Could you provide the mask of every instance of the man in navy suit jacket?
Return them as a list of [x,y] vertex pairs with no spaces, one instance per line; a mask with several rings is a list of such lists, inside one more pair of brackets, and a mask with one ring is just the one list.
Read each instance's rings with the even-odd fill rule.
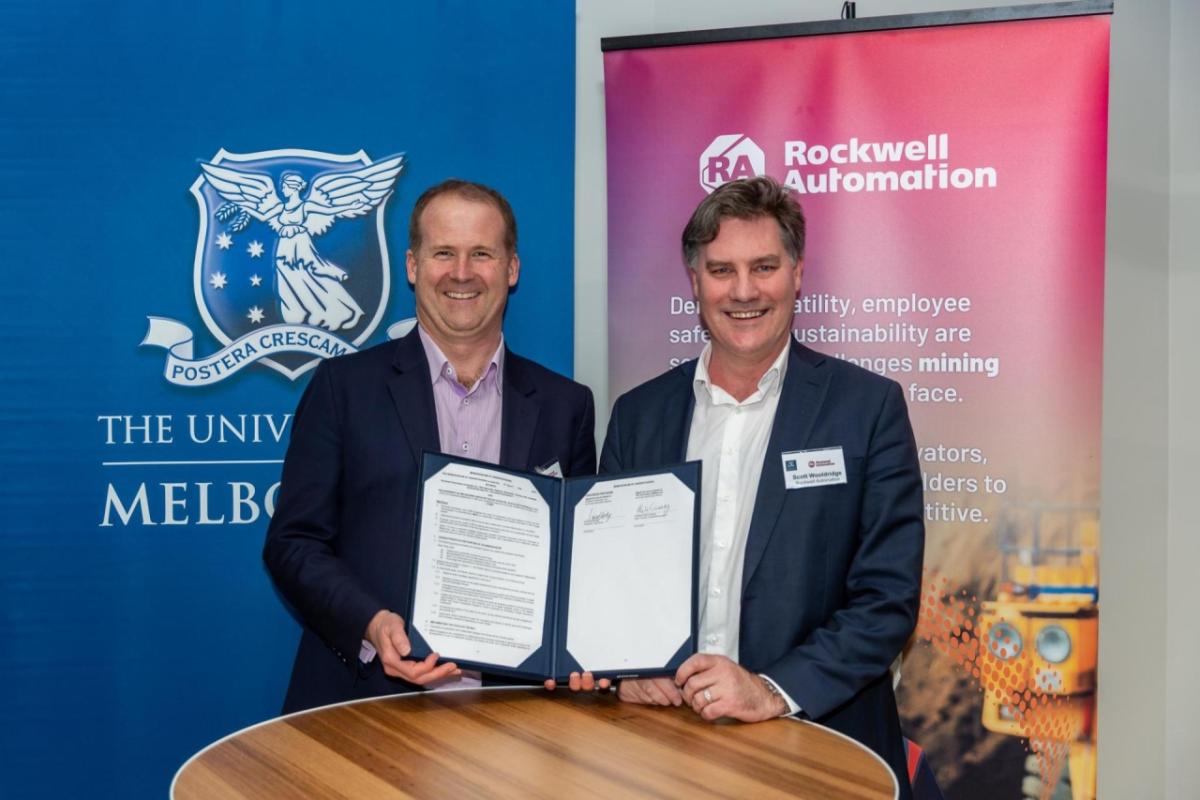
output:
[[298,615],[304,627],[284,706],[286,712],[357,698],[402,692],[460,677],[455,663],[437,664],[436,653],[421,661],[406,659],[410,646],[401,612],[409,606],[415,517],[421,452],[444,450],[521,469],[559,469],[566,476],[595,472],[594,409],[590,390],[505,349],[501,326],[508,293],[519,276],[515,218],[505,198],[488,187],[452,179],[430,189],[418,199],[411,217],[407,272],[415,292],[418,327],[402,339],[321,363],[298,405],[275,512],[262,556],[277,588]]
[[724,184],[699,205],[683,234],[684,256],[710,342],[699,359],[680,366],[623,395],[615,404],[601,458],[601,473],[637,469],[696,459],[703,460],[702,527],[700,578],[700,652],[683,664],[674,677],[621,682],[620,698],[632,702],[691,705],[704,719],[730,717],[751,722],[797,713],[845,733],[877,751],[896,773],[902,798],[909,795],[904,749],[889,667],[913,632],[918,608],[924,537],[922,483],[913,435],[901,389],[895,382],[797,344],[790,336],[795,302],[801,287],[805,222],[798,204],[781,185],[766,177]]

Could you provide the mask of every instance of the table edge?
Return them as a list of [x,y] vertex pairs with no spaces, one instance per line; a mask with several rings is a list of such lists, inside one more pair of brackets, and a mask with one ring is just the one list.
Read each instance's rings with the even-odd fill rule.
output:
[[[229,740],[260,727],[287,719],[337,707],[367,703],[389,698],[402,698],[419,692],[400,693],[355,699],[302,710],[260,721],[230,733],[208,744],[185,760],[176,771],[170,784],[168,798],[174,800],[177,783],[180,775],[188,766],[209,751]],[[786,720],[819,728],[849,742],[875,759],[892,779],[893,787],[893,800],[899,800],[899,778],[881,756],[860,742],[845,734],[816,722],[792,717],[784,717]],[[541,686],[485,686],[439,690],[448,694],[453,692],[506,691],[547,691]]]

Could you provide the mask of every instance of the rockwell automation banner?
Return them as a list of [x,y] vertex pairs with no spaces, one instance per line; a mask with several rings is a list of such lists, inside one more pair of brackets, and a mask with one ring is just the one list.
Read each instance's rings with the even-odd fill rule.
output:
[[[571,368],[571,272],[560,265],[572,245],[573,12],[570,6],[461,0],[452,4],[218,2],[203,5],[151,3],[7,3],[0,6],[0,226],[4,260],[0,472],[0,746],[0,797],[163,797],[179,764],[208,742],[279,713],[300,632],[262,567],[261,552],[298,399],[320,360],[384,344],[413,316],[414,300],[404,272],[408,215],[420,191],[452,175],[494,185],[510,198],[520,224],[521,277],[508,309],[506,336],[513,349],[565,373]],[[481,42],[445,58],[445,42]],[[513,52],[487,42],[536,41]]]
[[766,172],[793,188],[809,216],[808,249],[793,335],[806,345],[894,379],[902,386],[914,421],[924,474],[928,545],[921,622],[904,666],[900,697],[907,734],[926,751],[949,798],[1009,798],[1071,780],[1078,798],[1092,791],[1095,691],[1104,221],[1109,19],[1105,14],[922,27],[921,18],[904,18],[904,28],[811,35],[802,25],[789,37],[647,47],[620,40],[606,42],[609,229],[610,378],[613,396],[699,353],[708,336],[694,306],[679,251],[679,233],[696,203],[724,181]]

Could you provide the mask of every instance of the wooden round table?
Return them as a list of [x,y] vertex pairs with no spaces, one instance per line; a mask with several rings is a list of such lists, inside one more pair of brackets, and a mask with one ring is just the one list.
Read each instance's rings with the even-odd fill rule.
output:
[[170,791],[175,800],[219,800],[223,798],[577,798],[651,797],[750,798],[793,797],[827,800],[895,798],[895,780],[883,761],[857,742],[815,724],[785,718],[757,724],[706,723],[687,708],[649,707],[620,702],[612,694],[549,693],[541,689],[488,688],[400,695],[326,707],[265,722],[222,739],[188,759],[176,775]]

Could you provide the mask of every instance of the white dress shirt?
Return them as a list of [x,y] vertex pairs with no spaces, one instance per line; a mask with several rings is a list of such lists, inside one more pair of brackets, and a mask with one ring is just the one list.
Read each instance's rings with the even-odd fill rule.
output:
[[[778,406],[790,348],[790,340],[760,379],[755,392],[740,402],[710,380],[708,367],[711,357],[711,344],[706,345],[698,360],[694,381],[695,403],[687,445],[687,460],[702,460],[701,530],[699,580],[699,652],[723,655],[738,662],[742,579],[746,545],[767,446]],[[800,708],[781,690],[792,714]]]

